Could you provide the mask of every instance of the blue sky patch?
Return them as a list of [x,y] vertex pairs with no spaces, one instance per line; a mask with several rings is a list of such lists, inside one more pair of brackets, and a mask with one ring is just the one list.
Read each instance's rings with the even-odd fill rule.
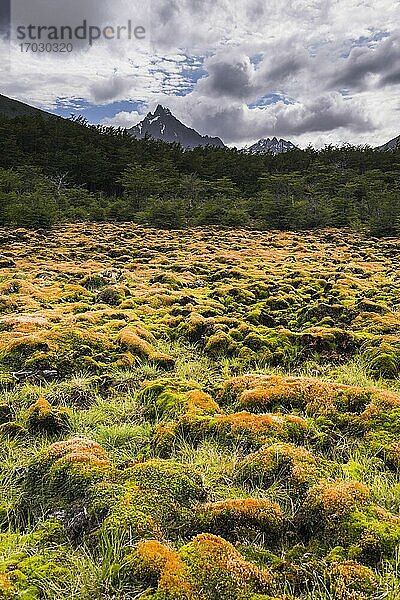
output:
[[80,115],[87,119],[89,123],[99,123],[105,118],[110,118],[121,112],[131,112],[135,111],[140,112],[145,108],[146,104],[140,101],[117,101],[104,105],[99,105],[93,104],[81,98],[74,98],[70,99],[64,98],[58,98],[56,108],[52,110],[53,113],[66,118],[70,117],[71,115],[78,116]]
[[259,108],[275,104],[280,101],[284,102],[285,105],[294,104],[294,100],[291,99],[281,94],[277,93],[272,93],[258,99],[258,100],[253,103],[247,105],[250,109]]

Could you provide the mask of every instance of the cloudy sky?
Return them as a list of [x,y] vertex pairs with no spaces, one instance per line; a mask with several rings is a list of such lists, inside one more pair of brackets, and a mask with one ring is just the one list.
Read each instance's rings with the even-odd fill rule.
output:
[[[160,103],[170,108],[177,117],[203,134],[220,136],[227,144],[241,146],[275,134],[303,146],[342,142],[380,144],[400,134],[400,0],[67,0],[12,0],[13,25],[43,15],[41,23],[50,24],[52,16],[51,9],[57,9],[57,24],[78,24],[86,17],[90,23],[102,25],[124,25],[128,19],[148,30],[145,41],[121,40],[117,41],[99,40],[90,47],[84,43],[67,56],[54,54],[35,56],[21,52],[16,41],[10,51],[4,42],[0,51],[11,58],[1,66],[2,93],[61,115],[82,114],[90,121],[125,127],[133,126]],[[28,5],[33,9],[32,15],[25,14]]]

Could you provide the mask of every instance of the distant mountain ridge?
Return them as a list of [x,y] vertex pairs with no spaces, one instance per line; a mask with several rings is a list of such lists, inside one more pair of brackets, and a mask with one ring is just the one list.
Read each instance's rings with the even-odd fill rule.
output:
[[143,120],[137,125],[127,130],[130,134],[139,139],[143,139],[146,135],[152,138],[170,143],[179,143],[185,148],[189,149],[201,146],[212,146],[222,148],[226,147],[220,138],[217,137],[203,136],[193,129],[185,125],[174,116],[170,110],[159,104],[154,113],[149,112]]
[[291,150],[296,149],[296,146],[290,141],[273,137],[272,139],[270,138],[262,139],[248,148],[247,149],[248,152],[254,154],[267,154],[265,153],[280,154],[285,153]]
[[[179,143],[185,148],[190,148],[210,146],[221,148],[227,147],[219,137],[203,136],[195,130],[185,125],[174,116],[168,108],[158,105],[154,113],[149,112],[139,124],[127,130],[130,134],[138,139],[142,139],[147,135],[155,139],[171,143]],[[40,116],[48,118],[63,118],[54,114],[0,94],[0,114],[10,118],[25,116]],[[245,151],[252,154],[266,154],[270,153],[276,155],[284,153],[299,148],[290,141],[274,137],[260,140],[254,144],[246,148]],[[379,146],[375,150],[388,151],[400,148],[400,135]]]
[[398,148],[400,148],[400,135],[395,138],[394,138],[385,144],[377,148],[378,150],[387,151],[385,150],[390,150]]

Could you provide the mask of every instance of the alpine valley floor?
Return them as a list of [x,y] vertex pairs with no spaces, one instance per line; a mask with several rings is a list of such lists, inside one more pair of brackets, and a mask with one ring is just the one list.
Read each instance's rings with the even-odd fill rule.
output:
[[348,231],[330,230],[302,233],[233,231],[210,228],[168,232],[125,224],[64,225],[44,233],[1,228],[0,232],[0,599],[161,600],[400,600],[400,491],[400,239],[373,239]]

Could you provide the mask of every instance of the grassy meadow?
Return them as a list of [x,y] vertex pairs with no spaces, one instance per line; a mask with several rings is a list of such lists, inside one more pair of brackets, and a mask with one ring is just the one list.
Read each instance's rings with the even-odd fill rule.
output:
[[347,230],[329,229],[300,233],[199,228],[167,232],[131,224],[59,225],[46,232],[1,228],[0,237],[0,600],[51,600],[398,600],[400,596],[400,276],[399,272],[400,238],[372,238]]

